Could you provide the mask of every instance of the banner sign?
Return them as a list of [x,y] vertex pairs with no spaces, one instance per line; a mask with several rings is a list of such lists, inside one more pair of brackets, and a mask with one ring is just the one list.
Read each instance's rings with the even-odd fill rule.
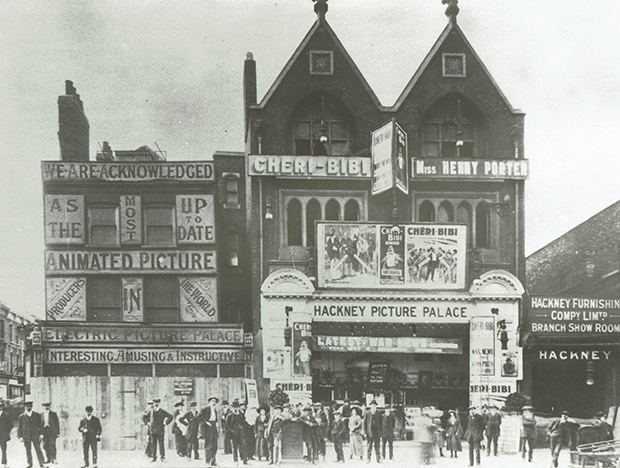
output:
[[472,377],[483,376],[495,376],[495,321],[494,317],[472,317],[470,327],[470,374]]
[[206,194],[202,195],[176,195],[177,244],[211,244],[215,243],[214,210],[213,194]]
[[216,252],[203,250],[163,251],[55,251],[47,250],[45,254],[45,271],[46,275],[67,274],[96,274],[100,273],[123,274],[146,274],[151,273],[164,274],[187,273],[216,273]]
[[408,170],[407,143],[407,134],[394,120],[395,149],[393,155],[394,159],[393,163],[393,167],[395,184],[401,191],[407,195],[409,194],[408,184],[409,180]]
[[530,313],[531,331],[540,336],[587,336],[616,335],[620,334],[620,299],[605,299],[574,297],[557,297],[531,296],[530,301]]
[[559,347],[540,347],[536,349],[533,356],[535,360],[548,361],[616,361],[618,349],[610,347],[589,347],[585,346],[573,347]]
[[141,245],[142,241],[142,234],[141,197],[138,195],[120,195],[120,242],[124,245]]
[[122,322],[143,322],[143,281],[141,277],[134,278],[126,277],[122,277]]
[[426,353],[437,354],[462,354],[462,340],[457,338],[433,338],[411,337],[383,337],[361,336],[341,336],[313,335],[312,340],[314,349],[322,351],[343,352],[381,352],[404,353],[415,353],[422,354]]
[[57,321],[86,321],[86,279],[82,277],[77,278],[46,278],[46,320]]
[[211,363],[230,364],[245,363],[244,352],[240,350],[214,349],[192,349],[188,348],[178,349],[170,347],[158,348],[154,347],[146,348],[99,348],[95,349],[83,348],[45,348],[44,353],[44,362],[48,364],[74,364],[78,363],[105,364],[118,364],[153,363],[170,364],[207,364]]
[[293,376],[301,376],[310,377],[312,370],[311,365],[312,353],[310,348],[311,340],[311,333],[312,327],[311,323],[298,322],[293,324],[292,342],[293,352]]
[[521,159],[489,160],[467,160],[459,159],[427,158],[419,159],[417,158],[412,160],[412,177],[415,179],[437,179],[442,178],[465,179],[484,179],[501,180],[505,179],[520,180],[526,180],[529,176],[529,161]]
[[372,133],[371,148],[373,172],[372,181],[372,194],[375,195],[387,191],[395,186],[408,195],[407,145],[407,133],[397,124],[395,120],[392,120],[373,132]]
[[250,176],[277,176],[283,178],[356,178],[367,179],[371,177],[371,159],[366,157],[342,156],[273,156],[249,155],[248,170]]
[[179,277],[180,304],[180,310],[181,322],[217,322],[217,277]]
[[247,408],[259,408],[260,404],[259,403],[257,387],[256,381],[253,379],[245,379],[246,395]]
[[317,227],[318,277],[319,287],[332,288],[377,288],[388,287],[428,290],[456,290],[465,288],[467,227],[462,225],[442,225],[408,224],[401,226],[382,225],[366,223],[348,223],[318,222]]
[[474,304],[456,301],[419,300],[415,299],[403,300],[326,300],[317,299],[311,302],[313,321],[322,322],[359,322],[394,323],[470,323],[470,310],[475,308]]
[[302,377],[304,378],[284,379],[270,379],[270,390],[281,390],[289,395],[290,405],[296,405],[297,403],[308,404],[312,403],[312,378]]
[[97,326],[93,325],[83,326],[51,326],[45,325],[42,330],[44,343],[132,343],[136,344],[169,343],[208,344],[243,345],[243,328],[230,326],[208,327],[192,326],[191,328],[177,327],[170,325],[164,328],[126,325],[114,326]]
[[42,164],[42,175],[43,181],[60,180],[98,180],[118,182],[161,181],[169,180],[173,181],[196,182],[214,181],[214,167],[213,162],[203,162],[199,163],[187,162],[179,163],[163,162],[149,163],[139,162],[107,163],[89,162],[77,163],[45,161]]
[[73,245],[85,243],[84,216],[84,197],[81,195],[52,195],[46,194],[44,200],[45,245],[69,244]]
[[263,364],[263,373],[265,378],[282,377],[291,377],[291,349],[287,347],[283,347],[281,348],[277,348],[265,349],[263,355],[264,359]]

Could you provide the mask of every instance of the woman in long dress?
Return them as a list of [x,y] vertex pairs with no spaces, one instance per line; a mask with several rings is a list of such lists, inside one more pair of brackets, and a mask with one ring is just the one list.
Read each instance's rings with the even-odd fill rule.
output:
[[458,458],[458,452],[462,450],[461,437],[461,429],[460,422],[455,410],[449,410],[449,417],[446,422],[446,447],[449,452],[450,450],[450,458]]
[[349,422],[349,423],[351,459],[363,459],[363,446],[362,429],[363,421],[361,417],[361,408],[357,407],[353,407]]

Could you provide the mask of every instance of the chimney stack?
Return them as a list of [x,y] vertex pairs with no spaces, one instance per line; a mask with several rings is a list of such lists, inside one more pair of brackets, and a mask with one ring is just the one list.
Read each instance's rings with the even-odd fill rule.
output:
[[257,98],[256,62],[254,61],[252,53],[248,51],[244,64],[244,74],[243,78],[244,92],[244,106],[245,128],[245,136],[247,137],[249,118],[249,107],[254,104],[256,104]]
[[83,104],[71,80],[65,80],[65,95],[58,96],[59,126],[58,136],[59,138],[61,161],[84,162],[89,162],[89,123],[84,111]]

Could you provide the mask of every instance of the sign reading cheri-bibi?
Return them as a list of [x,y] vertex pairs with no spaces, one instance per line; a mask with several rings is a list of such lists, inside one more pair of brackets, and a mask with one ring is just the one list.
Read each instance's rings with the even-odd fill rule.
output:
[[466,254],[466,225],[439,225],[409,224],[397,226],[362,223],[336,223],[326,222],[317,224],[318,279],[320,287],[337,288],[390,287],[416,289],[465,289]]
[[250,176],[276,176],[286,178],[371,178],[371,160],[367,157],[341,156],[274,156],[250,155],[248,166]]

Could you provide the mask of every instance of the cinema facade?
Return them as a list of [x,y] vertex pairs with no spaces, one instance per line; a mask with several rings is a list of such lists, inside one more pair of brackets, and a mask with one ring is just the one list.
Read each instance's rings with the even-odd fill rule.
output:
[[458,8],[448,7],[449,23],[393,106],[382,105],[326,20],[326,1],[315,2],[317,20],[260,102],[256,94],[256,61],[248,53],[244,70],[247,187],[252,209],[248,219],[251,249],[257,256],[252,269],[253,313],[256,324],[254,369],[262,398],[275,388],[286,389],[293,401],[369,400],[414,406],[432,404],[442,408],[466,408],[469,403],[498,404],[521,387],[524,374],[519,332],[521,322],[524,274],[523,225],[524,182],[530,171],[523,152],[523,113],[511,106],[456,23]]

